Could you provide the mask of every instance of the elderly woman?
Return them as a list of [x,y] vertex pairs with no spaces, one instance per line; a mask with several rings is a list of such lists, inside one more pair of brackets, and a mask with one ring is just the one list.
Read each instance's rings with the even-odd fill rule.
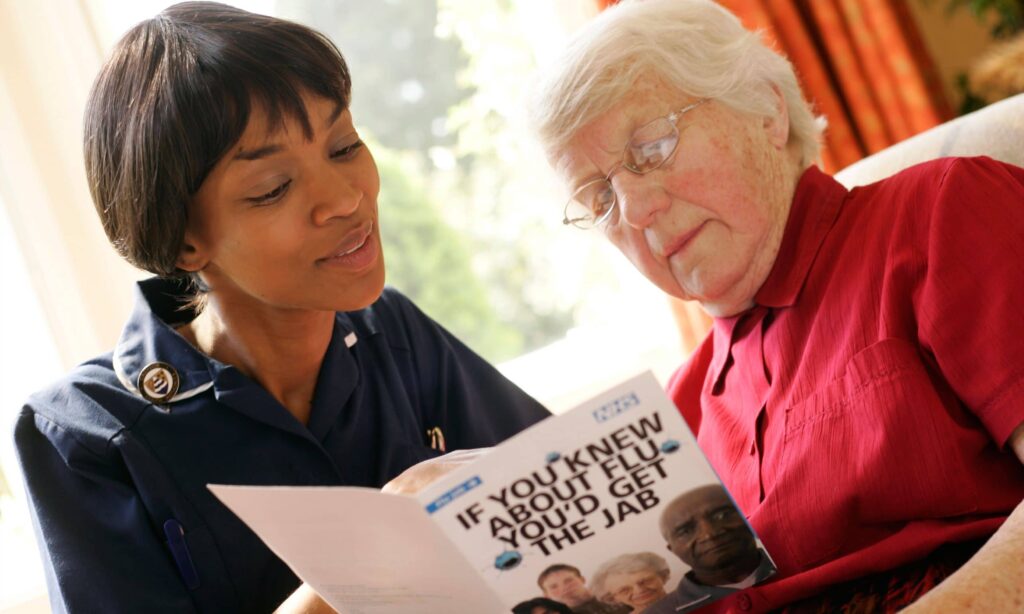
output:
[[641,552],[620,555],[603,563],[593,575],[590,591],[603,601],[613,604],[620,604],[632,607],[631,614],[639,614],[659,600],[667,596],[665,586],[670,573],[666,560],[659,555],[649,552]]
[[777,578],[720,602],[722,611],[895,611],[949,577],[911,611],[1018,610],[1024,599],[1024,466],[1024,324],[1018,312],[1024,301],[1024,170],[985,158],[936,160],[851,192],[815,167],[821,127],[802,98],[791,66],[725,10],[708,0],[652,0],[613,6],[582,31],[542,81],[532,114],[550,161],[571,189],[563,223],[601,231],[645,276],[671,296],[698,301],[715,319],[712,332],[670,382],[669,390],[709,458],[780,568]]

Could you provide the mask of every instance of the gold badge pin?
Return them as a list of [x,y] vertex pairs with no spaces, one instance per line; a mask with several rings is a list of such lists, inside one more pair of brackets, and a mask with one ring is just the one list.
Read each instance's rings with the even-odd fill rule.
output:
[[147,400],[155,404],[163,404],[173,397],[178,392],[179,382],[179,377],[173,366],[162,362],[153,362],[144,367],[139,376],[137,386],[142,396]]

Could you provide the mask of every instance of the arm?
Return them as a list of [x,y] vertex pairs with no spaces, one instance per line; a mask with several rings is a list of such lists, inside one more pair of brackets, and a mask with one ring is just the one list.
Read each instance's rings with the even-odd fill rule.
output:
[[112,456],[106,456],[80,443],[71,432],[26,408],[18,419],[15,430],[16,448],[24,471],[26,487],[46,576],[51,608],[56,613],[86,611],[123,612],[194,612],[195,607],[169,554],[148,520],[145,508],[124,467]]
[[[1024,287],[1019,282],[1024,277],[1019,236],[1024,227],[1024,169],[981,159],[960,159],[951,164],[941,182],[927,224],[920,227],[927,235],[924,242],[928,264],[920,292],[917,312],[924,349],[933,355],[943,375],[959,399],[978,416],[994,443],[1024,462],[1024,429],[1021,402],[1024,391],[1024,347],[1019,342],[1020,323],[1017,306],[1024,297]],[[906,611],[922,614],[926,612],[1000,612],[1021,610],[1009,604],[1024,602],[1024,507],[1019,501],[1003,525],[970,561]]]
[[[1002,526],[976,554],[956,572],[912,605],[901,611],[909,614],[957,614],[975,612],[994,613],[1020,610],[1024,605],[1024,501],[1015,508]],[[1024,422],[1011,435],[1008,445],[1024,464]]]

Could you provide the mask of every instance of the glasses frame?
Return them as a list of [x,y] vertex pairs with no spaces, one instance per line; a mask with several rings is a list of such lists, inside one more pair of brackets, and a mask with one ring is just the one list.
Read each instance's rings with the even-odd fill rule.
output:
[[[621,160],[603,177],[599,177],[585,182],[577,187],[563,208],[563,225],[570,225],[583,230],[589,230],[601,225],[610,217],[617,207],[619,198],[611,181],[613,175],[623,168],[632,173],[641,176],[663,167],[673,156],[679,145],[680,133],[678,122],[684,114],[700,106],[711,99],[702,98],[666,115],[657,117],[637,128],[626,142]],[[672,149],[662,160],[658,165],[645,169],[633,168],[626,160],[630,144],[636,134],[651,124],[665,119],[669,121],[675,134],[676,141]],[[577,200],[577,196],[586,189],[598,183],[606,183],[611,191],[613,200],[607,211],[591,223],[579,223],[587,218],[569,219],[569,209]]]

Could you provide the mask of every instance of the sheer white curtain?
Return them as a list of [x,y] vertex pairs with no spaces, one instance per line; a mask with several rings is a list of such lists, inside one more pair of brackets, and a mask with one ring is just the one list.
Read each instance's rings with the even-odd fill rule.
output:
[[3,286],[0,297],[0,436],[0,466],[9,483],[9,492],[0,495],[0,612],[47,612],[41,565],[37,562],[31,528],[10,437],[12,421],[27,395],[80,361],[113,347],[130,304],[131,281],[139,274],[122,262],[108,245],[90,201],[82,164],[81,123],[88,89],[100,63],[101,51],[79,0],[48,0],[44,2],[0,0],[0,231],[0,276]]
[[[90,201],[82,163],[81,126],[87,92],[100,63],[101,53],[86,13],[78,0],[35,2],[0,0],[4,19],[0,19],[0,161],[0,196],[58,351],[65,368],[112,347],[130,304],[131,281],[139,275],[110,250]],[[4,302],[19,300],[5,292]]]

